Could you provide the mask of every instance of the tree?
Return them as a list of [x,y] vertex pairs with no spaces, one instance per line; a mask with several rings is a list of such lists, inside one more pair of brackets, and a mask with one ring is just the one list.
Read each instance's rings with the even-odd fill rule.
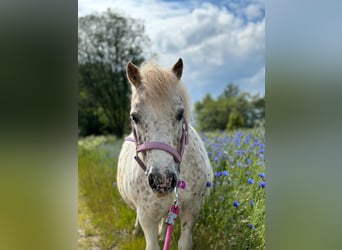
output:
[[[144,61],[143,52],[143,48],[148,46],[149,42],[148,38],[144,33],[144,25],[137,20],[114,13],[110,9],[100,14],[92,14],[79,18],[78,47],[78,56],[79,90],[80,94],[79,105],[79,115],[83,120],[79,121],[79,125],[80,135],[86,135],[90,133],[111,133],[121,138],[129,126],[129,104],[130,88],[126,78],[125,69],[126,64],[130,61],[137,65]],[[86,131],[90,124],[96,124],[101,123],[101,127],[96,130]],[[95,122],[89,121],[92,118]]]
[[245,125],[244,119],[240,112],[238,112],[235,108],[229,115],[228,123],[227,126],[227,130],[231,130],[241,128],[243,128]]
[[244,92],[240,92],[239,87],[231,83],[226,87],[221,95],[215,100],[208,94],[202,99],[204,100],[195,103],[195,110],[197,126],[200,130],[207,131],[243,128],[250,128],[262,124],[265,115],[264,106],[264,98],[260,98],[258,95],[252,96],[248,93]]

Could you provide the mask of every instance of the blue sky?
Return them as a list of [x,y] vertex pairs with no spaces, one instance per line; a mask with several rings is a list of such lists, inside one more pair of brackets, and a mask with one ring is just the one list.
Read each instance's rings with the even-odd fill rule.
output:
[[146,58],[156,60],[162,67],[170,67],[181,57],[184,63],[183,81],[187,88],[193,103],[202,99],[207,92],[216,98],[231,81],[239,86],[241,90],[264,96],[265,74],[265,9],[263,0],[223,0],[219,1],[201,0],[197,1],[149,0],[79,0],[78,12],[80,17],[96,11],[100,12],[110,8],[123,14],[144,21],[146,34],[151,38],[151,47],[146,48]]

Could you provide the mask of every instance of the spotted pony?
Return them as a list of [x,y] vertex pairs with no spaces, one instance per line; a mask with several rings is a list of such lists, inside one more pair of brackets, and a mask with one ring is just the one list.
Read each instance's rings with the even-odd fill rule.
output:
[[118,190],[125,201],[137,214],[134,233],[138,232],[141,226],[145,236],[147,250],[159,250],[158,233],[162,236],[165,230],[163,221],[175,199],[175,189],[182,179],[186,184],[186,189],[178,189],[180,215],[181,234],[178,243],[178,248],[184,250],[193,249],[192,237],[194,225],[204,201],[205,197],[209,194],[209,184],[213,179],[213,172],[202,140],[190,123],[190,111],[189,98],[181,79],[183,71],[183,62],[180,58],[171,69],[163,69],[151,62],[142,64],[140,68],[129,62],[126,69],[128,79],[132,89],[130,114],[131,120],[132,132],[122,146],[119,158],[117,176]]

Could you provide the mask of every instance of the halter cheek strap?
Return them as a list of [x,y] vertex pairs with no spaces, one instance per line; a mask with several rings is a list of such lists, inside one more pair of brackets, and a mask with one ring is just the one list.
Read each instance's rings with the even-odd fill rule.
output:
[[179,151],[178,151],[172,147],[167,144],[160,142],[148,142],[141,144],[139,142],[136,131],[132,123],[133,134],[134,138],[130,137],[128,137],[124,140],[134,142],[136,145],[136,154],[134,157],[140,167],[146,172],[147,168],[143,161],[142,161],[138,155],[139,152],[144,152],[144,151],[157,149],[158,150],[162,150],[172,155],[174,158],[176,162],[181,163],[185,148],[185,147],[188,143],[189,139],[188,130],[188,125],[185,119],[182,125],[182,133]]

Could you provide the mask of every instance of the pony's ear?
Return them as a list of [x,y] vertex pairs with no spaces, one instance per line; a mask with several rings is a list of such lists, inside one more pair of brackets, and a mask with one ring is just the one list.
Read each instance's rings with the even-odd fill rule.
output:
[[127,65],[126,70],[126,74],[129,81],[132,84],[137,88],[141,83],[141,79],[140,74],[138,67],[133,64],[134,63],[129,62]]
[[179,58],[179,59],[175,65],[173,66],[172,71],[176,76],[180,81],[182,75],[183,69],[183,62],[181,58]]

